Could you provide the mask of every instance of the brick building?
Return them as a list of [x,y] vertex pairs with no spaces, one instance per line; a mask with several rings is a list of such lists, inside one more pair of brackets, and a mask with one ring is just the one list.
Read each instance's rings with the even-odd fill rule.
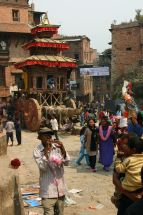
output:
[[91,49],[90,40],[87,36],[83,35],[85,36],[62,36],[62,40],[67,42],[70,46],[70,49],[65,51],[64,52],[65,55],[76,59],[78,64],[78,68],[76,72],[76,75],[73,75],[73,80],[74,78],[77,82],[79,86],[79,87],[76,92],[77,97],[86,102],[91,101],[93,98],[93,78],[88,76],[80,76],[80,74],[79,69],[82,67],[90,67],[94,65],[96,60],[96,50],[92,48]]
[[106,100],[110,98],[111,94],[111,49],[106,49],[103,53],[99,55],[98,66],[99,67],[109,67],[109,75],[107,76],[100,76],[94,77],[94,96],[95,100],[97,100],[101,102],[105,102]]
[[111,73],[111,79],[113,88],[112,89],[114,90],[116,85],[122,80],[124,76],[128,74],[133,70],[136,68],[142,69],[140,68],[143,64],[143,23],[135,22],[131,22],[129,23],[125,23],[118,25],[111,25],[111,29],[110,30],[112,34],[112,52]]
[[9,96],[9,88],[13,83],[17,83],[21,77],[23,72],[21,71],[23,70],[16,70],[13,64],[24,58],[29,56],[29,52],[24,50],[22,47],[22,43],[23,44],[29,40],[31,36],[30,31],[31,25],[39,24],[41,16],[44,13],[34,11],[33,3],[30,7],[28,1],[22,0],[17,1],[13,0],[1,0],[0,3],[0,97],[5,97]]

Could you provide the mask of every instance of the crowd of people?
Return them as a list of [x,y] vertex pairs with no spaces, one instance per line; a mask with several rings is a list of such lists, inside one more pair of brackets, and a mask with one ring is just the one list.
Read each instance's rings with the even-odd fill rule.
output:
[[[79,155],[76,161],[76,165],[81,165],[83,158],[85,158],[86,164],[89,168],[91,172],[95,173],[100,170],[97,169],[97,162],[103,166],[103,171],[108,172],[113,169],[113,182],[115,189],[111,201],[117,209],[117,215],[138,215],[142,214],[143,208],[143,112],[133,112],[130,116],[127,111],[122,111],[118,109],[115,114],[106,110],[98,111],[95,109],[86,108],[80,115],[80,123],[81,127],[80,134],[80,139],[81,145]],[[59,129],[58,122],[55,115],[51,115],[49,119],[50,129],[47,126],[45,119],[43,117],[40,129],[38,132],[38,139],[42,142],[34,150],[34,158],[40,170],[40,197],[41,197],[45,215],[51,214],[62,215],[64,214],[64,203],[66,192],[66,186],[64,180],[64,165],[68,165],[70,158],[62,143],[60,142],[58,132]],[[9,146],[13,146],[14,142],[14,130],[18,145],[21,145],[22,141],[21,134],[21,124],[19,114],[15,114],[13,105],[12,107],[9,102],[6,109],[4,106],[0,114],[0,132],[6,131],[7,143]],[[4,122],[2,116],[6,116]],[[9,145],[9,139],[12,143]],[[53,139],[52,136],[56,136]]]
[[[130,116],[127,111],[122,112],[121,110],[117,110],[116,114],[110,113],[107,111],[102,111],[98,113],[92,110],[85,110],[81,115],[80,120],[82,128],[80,134],[80,138],[81,146],[79,156],[76,162],[77,165],[81,165],[81,162],[84,157],[86,158],[86,163],[90,168],[92,172],[97,172],[96,162],[97,164],[97,154],[99,159],[98,162],[102,164],[104,171],[109,171],[112,164],[114,167],[113,178],[113,182],[115,186],[115,191],[111,199],[112,203],[116,206],[118,210],[117,215],[138,215],[143,214],[143,150],[143,111],[137,113],[133,112]],[[137,206],[139,208],[136,210]]]
[[[143,112],[133,113],[130,117],[127,112],[118,111],[114,114],[107,111],[102,111],[99,113],[95,110],[86,110],[81,114],[80,121],[81,125],[80,138],[81,146],[79,156],[75,163],[80,166],[84,156],[87,164],[92,172],[96,174],[97,168],[97,161],[103,166],[103,171],[109,172],[114,166],[113,177],[113,183],[115,187],[115,190],[111,199],[112,202],[118,210],[117,215],[138,215],[142,214],[143,208],[143,139],[142,141],[143,133]],[[38,138],[41,140],[41,144],[34,149],[34,157],[40,171],[40,196],[42,199],[42,203],[44,210],[44,215],[51,214],[64,215],[64,203],[66,192],[66,186],[64,180],[64,165],[68,165],[70,158],[63,145],[59,140],[57,133],[58,124],[54,115],[50,119],[52,131],[45,127],[40,129]],[[54,134],[56,139],[51,139]]]

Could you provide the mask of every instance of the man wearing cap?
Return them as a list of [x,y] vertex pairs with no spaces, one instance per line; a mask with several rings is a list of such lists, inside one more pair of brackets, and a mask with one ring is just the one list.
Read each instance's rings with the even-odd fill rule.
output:
[[66,151],[62,143],[58,141],[54,141],[52,140],[52,136],[54,133],[50,130],[46,128],[42,128],[38,133],[38,137],[41,141],[41,143],[38,147],[34,149],[34,158],[39,168],[40,172],[40,196],[42,199],[42,203],[44,211],[44,215],[63,215],[64,213],[64,202],[66,190],[65,186],[64,177],[64,165],[68,165],[69,160],[69,156]]

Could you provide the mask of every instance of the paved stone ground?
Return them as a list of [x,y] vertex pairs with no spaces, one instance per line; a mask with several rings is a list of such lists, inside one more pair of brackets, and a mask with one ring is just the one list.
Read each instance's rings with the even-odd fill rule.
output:
[[[77,203],[76,205],[65,208],[65,215],[108,215],[106,214],[114,215],[116,214],[116,210],[109,200],[114,191],[114,187],[112,184],[112,170],[108,173],[104,172],[100,164],[97,165],[98,169],[98,173],[91,173],[87,168],[83,160],[83,164],[78,168],[75,164],[75,160],[78,155],[80,146],[79,140],[79,136],[72,136],[67,134],[65,135],[61,135],[60,137],[64,144],[71,157],[71,161],[69,167],[65,167],[65,175],[67,187],[69,189],[75,188],[77,189],[81,189],[84,191],[77,196],[71,196]],[[15,146],[8,148],[8,154],[10,158],[19,158],[22,162],[22,166],[18,169],[19,173],[20,181],[21,185],[29,184],[38,183],[39,174],[38,169],[32,156],[34,147],[38,145],[39,141],[37,138],[37,134],[26,131],[23,131],[23,144],[20,146],[13,145]],[[104,204],[104,208],[99,210],[89,209],[89,206],[95,206],[99,203]],[[26,209],[26,215],[28,214],[28,210],[38,212],[42,214],[42,208],[34,208],[32,209]]]

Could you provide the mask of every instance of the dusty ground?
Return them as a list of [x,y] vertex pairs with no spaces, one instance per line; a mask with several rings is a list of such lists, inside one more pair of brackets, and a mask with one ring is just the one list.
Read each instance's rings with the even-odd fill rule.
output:
[[[78,203],[76,205],[65,208],[65,215],[108,215],[106,214],[112,215],[116,215],[116,210],[109,200],[114,190],[112,183],[112,172],[106,173],[102,170],[102,166],[99,164],[97,165],[98,169],[98,173],[91,173],[87,168],[83,160],[83,165],[78,168],[75,164],[75,160],[78,154],[80,146],[79,140],[79,136],[61,135],[60,137],[64,144],[71,157],[71,162],[69,166],[65,168],[65,176],[68,189],[76,188],[77,189],[82,189],[83,191],[76,197],[71,195],[72,199]],[[34,147],[38,145],[39,141],[37,139],[37,134],[23,131],[23,145],[19,146],[8,147],[8,154],[10,158],[18,158],[22,161],[22,165],[18,171],[19,171],[20,181],[21,185],[29,184],[38,183],[39,172],[32,155]],[[89,206],[95,206],[99,203],[104,204],[104,208],[98,210],[93,209],[89,209]],[[26,210],[26,214],[28,214],[28,210],[37,212],[37,211],[42,213],[42,208],[34,208]]]

